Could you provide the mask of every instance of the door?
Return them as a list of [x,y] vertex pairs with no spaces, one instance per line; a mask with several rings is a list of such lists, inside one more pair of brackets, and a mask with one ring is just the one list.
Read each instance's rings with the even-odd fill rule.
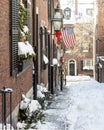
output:
[[69,64],[69,75],[75,75],[75,61],[71,60]]

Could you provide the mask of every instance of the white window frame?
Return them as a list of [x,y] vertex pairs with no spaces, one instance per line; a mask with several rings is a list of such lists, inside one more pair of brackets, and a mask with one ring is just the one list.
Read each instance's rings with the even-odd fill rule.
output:
[[83,62],[83,70],[93,70],[93,59],[84,59]]
[[87,8],[86,10],[86,14],[89,16],[93,16],[93,11],[95,11],[91,8]]

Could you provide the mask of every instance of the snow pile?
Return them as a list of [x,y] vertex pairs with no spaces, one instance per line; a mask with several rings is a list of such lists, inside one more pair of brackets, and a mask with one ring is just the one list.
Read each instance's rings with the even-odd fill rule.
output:
[[41,83],[41,85],[37,85],[37,97],[40,98],[44,98],[45,96],[45,94],[43,93],[48,92],[47,88],[44,86],[45,85]]
[[67,82],[71,81],[69,82],[82,81],[83,79],[83,81],[87,80],[91,80],[90,76],[84,76],[86,75],[80,76],[68,76],[70,75],[66,76],[66,80]]
[[0,124],[0,130],[14,130],[14,129],[10,124],[6,124],[6,126],[2,126],[2,124]]
[[37,125],[38,122],[42,122],[44,119],[44,111],[40,108],[42,108],[38,101],[36,100],[34,100],[28,99],[23,93],[22,98],[23,98],[20,104],[19,115],[18,117],[17,130],[23,129],[22,130],[26,129],[31,128],[35,129]]
[[69,121],[70,125],[70,130],[104,130],[104,124],[103,126],[104,116],[104,99],[104,87],[95,81],[91,81],[93,82],[85,82],[73,84],[70,88],[70,108],[68,108],[66,113],[67,115],[67,120]]
[[69,82],[69,86],[65,88],[65,90],[58,96],[56,98],[55,102],[52,103],[50,107],[50,109],[46,110],[46,113],[47,117],[45,123],[46,124],[41,124],[38,126],[38,130],[79,130],[104,130],[104,89],[104,83],[98,83],[97,81],[88,79],[88,77],[87,76],[84,82],[83,79],[84,79],[82,75],[82,82],[80,76],[75,76],[75,82]]
[[40,85],[37,85],[37,99],[38,101],[41,105],[42,109],[46,109],[47,106],[46,97],[48,93],[48,91],[46,87],[45,88],[45,84],[41,83]]
[[45,64],[48,64],[49,62],[48,58],[43,54],[43,60]]
[[18,42],[18,55],[21,55],[19,56],[24,55],[26,58],[29,54],[29,56],[35,55],[35,53],[31,44],[27,41],[25,42]]

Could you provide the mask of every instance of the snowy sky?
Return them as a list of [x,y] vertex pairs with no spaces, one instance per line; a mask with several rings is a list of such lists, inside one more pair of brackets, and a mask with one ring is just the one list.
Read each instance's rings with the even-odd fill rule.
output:
[[[68,7],[71,9],[71,16],[69,20],[63,19],[63,23],[66,24],[73,24],[79,21],[79,22],[85,22],[83,21],[89,22],[93,22],[93,18],[92,18],[86,14],[86,9],[91,9],[95,6],[93,4],[94,0],[77,0],[78,3],[77,8],[77,16],[75,13],[75,9],[76,11],[75,6],[75,0],[60,0],[60,5],[62,6],[60,6],[63,11],[64,14],[64,10],[67,6]],[[80,20],[76,18],[79,18],[80,16]],[[76,21],[77,19],[78,21]]]

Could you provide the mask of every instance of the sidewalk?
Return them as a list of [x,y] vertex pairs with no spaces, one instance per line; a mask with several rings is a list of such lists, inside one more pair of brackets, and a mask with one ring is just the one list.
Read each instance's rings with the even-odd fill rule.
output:
[[[104,88],[104,83],[99,83],[92,78],[86,77],[85,79],[85,76],[80,77],[76,76],[78,77],[71,77],[76,79],[68,82],[67,83],[66,87],[64,87],[62,92],[58,92],[60,93],[55,97],[55,99],[45,112],[46,117],[45,120],[44,124],[40,124],[38,128],[38,130],[104,130]],[[70,79],[72,78],[70,77],[69,77]]]
[[45,112],[46,117],[45,120],[44,124],[41,125],[39,129],[40,130],[67,130],[68,125],[64,114],[65,114],[65,111],[67,111],[67,107],[68,108],[70,104],[70,100],[67,99],[69,99],[68,92],[69,94],[68,88],[66,88],[64,87],[62,92],[59,92],[58,96],[55,97],[55,99],[52,104],[50,104]]

